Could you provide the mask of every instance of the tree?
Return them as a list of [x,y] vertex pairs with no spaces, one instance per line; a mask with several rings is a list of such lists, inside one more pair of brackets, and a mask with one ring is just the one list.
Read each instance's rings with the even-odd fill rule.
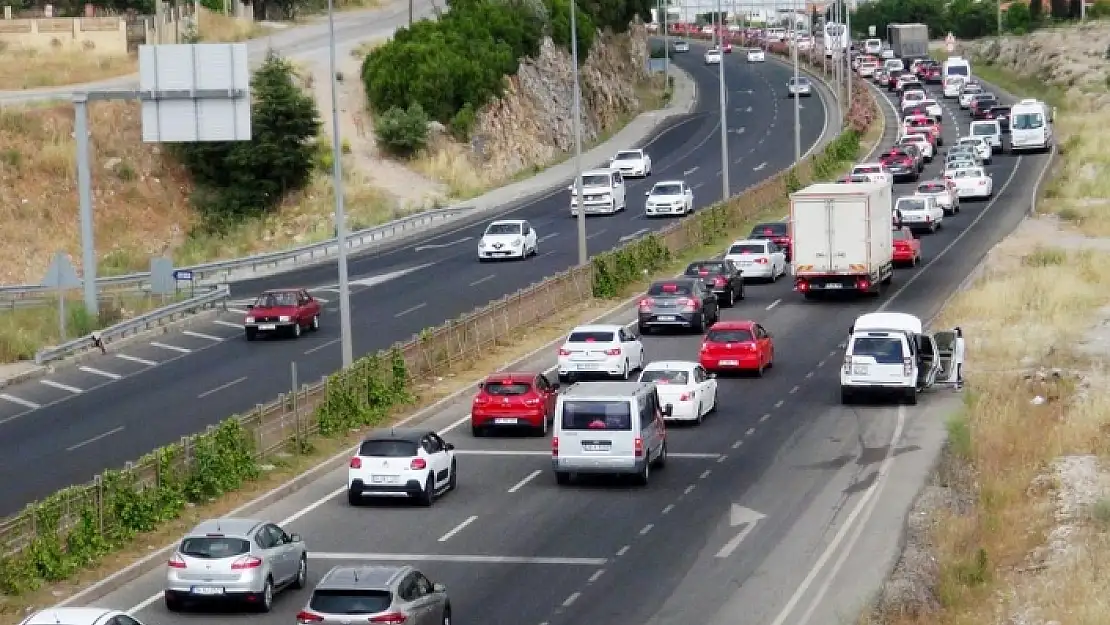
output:
[[1054,19],[1061,20],[1067,19],[1070,14],[1070,4],[1068,0],[1051,0],[1050,7],[1051,5],[1051,15]]
[[1019,35],[1028,33],[1032,28],[1032,22],[1030,14],[1030,5],[1019,0],[1015,0],[1005,12],[1003,19],[1004,30],[1008,33]]
[[198,187],[193,199],[204,214],[208,228],[218,229],[247,217],[258,215],[274,208],[287,192],[303,188],[311,178],[316,150],[315,140],[321,124],[314,100],[296,85],[292,65],[272,51],[252,76],[252,140],[243,142],[216,142],[177,145],[175,151],[192,176]]

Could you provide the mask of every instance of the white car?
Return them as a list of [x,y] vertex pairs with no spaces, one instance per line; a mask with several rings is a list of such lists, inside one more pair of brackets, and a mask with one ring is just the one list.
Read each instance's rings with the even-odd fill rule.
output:
[[916,105],[927,99],[926,93],[924,91],[916,89],[905,90],[901,97],[900,108],[904,109],[908,106]]
[[944,212],[933,196],[909,196],[897,198],[894,208],[895,212],[901,215],[901,225],[908,227],[916,231],[924,230],[934,233],[941,227],[944,216]]
[[863,47],[865,53],[871,55],[880,54],[883,49],[883,45],[881,40],[876,38],[871,38],[864,41]]
[[621,325],[611,324],[577,326],[571,331],[558,352],[558,373],[560,381],[565,383],[583,375],[615,376],[627,380],[632,372],[644,368],[644,348],[638,336]]
[[993,152],[992,146],[983,137],[975,136],[966,136],[961,138],[957,141],[956,146],[971,147],[976,157],[980,159],[982,163],[987,165],[991,164]]
[[720,49],[716,47],[708,49],[704,56],[704,61],[706,65],[719,65],[722,61],[722,53]]
[[970,123],[969,135],[981,138],[989,145],[994,153],[1001,152],[1003,148],[1001,125],[998,120],[977,120]]
[[915,195],[920,196],[928,196],[933,197],[940,206],[946,215],[950,215],[960,212],[959,198],[955,185],[952,181],[943,179],[934,179],[926,181],[920,183],[917,187]]
[[756,239],[746,239],[733,242],[726,253],[724,259],[732,261],[741,268],[742,275],[745,279],[754,278],[775,281],[786,273],[787,265],[783,249],[771,241]]
[[959,198],[968,198],[987,199],[993,196],[993,181],[989,173],[985,172],[981,167],[971,167],[953,171],[950,178],[955,184]]
[[537,254],[538,245],[536,232],[526,220],[497,220],[488,225],[478,244],[477,251],[479,261],[510,258],[523,259]]
[[[611,214],[627,209],[626,187],[623,177],[619,171],[612,168],[584,171],[581,176],[581,183],[584,197],[582,202],[586,214]],[[579,207],[576,184],[572,184],[567,187],[571,194],[570,202],[571,216],[577,216]]]
[[953,98],[958,98],[962,90],[965,80],[963,77],[957,76],[950,76],[944,81],[942,89],[943,97],[952,99]]
[[755,48],[751,48],[753,49],[748,49],[746,58],[747,62],[752,63],[760,63],[765,62],[765,52],[761,49]]
[[927,98],[918,103],[918,105],[923,106],[926,110],[927,115],[939,121],[943,120],[943,108],[935,99]]
[[144,625],[134,617],[120,611],[93,607],[53,607],[34,613],[21,621],[19,625],[57,625],[62,622],[71,625]]
[[445,441],[432,430],[425,428],[387,428],[374,431],[364,439],[349,463],[347,482],[348,504],[358,506],[365,496],[401,496],[417,499],[423,506],[430,506],[437,497],[455,488],[457,483],[455,451],[454,445]]
[[619,170],[623,177],[647,177],[651,175],[652,167],[652,162],[650,157],[643,149],[635,149],[633,150],[624,150],[620,151],[611,159],[610,168]]
[[854,176],[864,174],[868,175],[879,180],[883,180],[889,184],[893,185],[893,177],[889,171],[879,162],[858,163],[851,171],[849,175]]
[[795,97],[808,97],[812,95],[812,86],[810,80],[805,77],[799,77],[797,79],[793,78],[790,78],[787,85],[789,95]]
[[972,98],[976,95],[983,94],[983,89],[981,85],[977,84],[967,84],[962,87],[958,97],[959,105],[961,109],[969,109]]
[[678,53],[685,53],[690,51],[690,46],[688,42],[683,40],[677,40],[672,43],[672,51]]
[[858,71],[859,76],[865,78],[872,77],[879,68],[879,63],[876,61],[865,61],[860,64],[857,71]]
[[657,182],[650,190],[646,192],[645,215],[649,217],[675,215],[683,216],[693,212],[693,195],[692,190],[684,181],[678,180]]
[[906,134],[899,138],[897,145],[913,145],[922,153],[923,157],[926,162],[931,162],[935,155],[935,149],[932,143],[924,134],[916,133]]
[[717,375],[707,372],[698,362],[682,361],[657,361],[646,365],[640,374],[639,381],[655,383],[661,405],[672,405],[671,414],[663,416],[665,420],[690,421],[700,424],[705,416],[717,408]]

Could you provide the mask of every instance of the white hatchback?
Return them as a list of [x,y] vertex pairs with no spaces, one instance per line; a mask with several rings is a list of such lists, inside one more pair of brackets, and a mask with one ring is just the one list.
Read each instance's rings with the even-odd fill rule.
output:
[[584,375],[614,376],[627,380],[633,371],[641,369],[644,365],[644,351],[643,344],[635,333],[620,325],[601,324],[578,326],[570,332],[558,352],[557,368],[560,381],[566,383]]
[[898,141],[898,145],[913,145],[922,153],[923,157],[926,162],[931,162],[935,155],[935,149],[931,141],[925,135],[917,133],[903,135]]
[[943,96],[950,99],[954,98],[958,98],[965,82],[964,78],[956,76],[952,76],[945,80],[943,86]]
[[961,138],[957,141],[956,146],[961,147],[969,147],[973,150],[976,157],[984,164],[991,164],[994,150],[985,138],[978,136],[966,136]]
[[733,241],[723,259],[732,261],[741,268],[742,274],[745,279],[752,278],[768,280],[773,282],[786,273],[787,267],[784,251],[772,241],[752,239]]
[[715,47],[709,49],[704,55],[704,63],[707,65],[719,65],[722,61],[723,56],[721,50]]
[[675,215],[686,215],[693,211],[693,195],[692,190],[684,181],[678,180],[657,182],[649,191],[645,192],[646,199],[645,206],[645,215],[649,217]]
[[663,416],[665,420],[692,421],[700,424],[705,416],[717,408],[717,384],[716,375],[708,372],[697,362],[685,361],[657,361],[646,365],[640,375],[639,381],[655,383],[661,405],[671,405],[671,414]]
[[524,259],[537,253],[538,244],[536,232],[528,222],[523,220],[499,220],[489,224],[478,244],[477,253],[479,261],[510,258]]
[[880,180],[889,184],[893,184],[893,177],[887,169],[879,162],[858,163],[849,174],[853,176],[866,174],[876,180]]
[[455,488],[457,484],[455,450],[454,445],[445,441],[431,430],[419,428],[390,428],[373,432],[364,439],[349,463],[347,483],[348,503],[357,507],[365,496],[404,496],[415,499],[425,506],[430,506],[437,497]]

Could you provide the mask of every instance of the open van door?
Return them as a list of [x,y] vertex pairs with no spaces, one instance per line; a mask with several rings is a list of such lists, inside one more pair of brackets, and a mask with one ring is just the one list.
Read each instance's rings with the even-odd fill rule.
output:
[[929,388],[935,384],[941,371],[941,360],[938,354],[937,345],[932,334],[919,334],[914,337],[918,347],[918,374],[917,385],[919,389]]
[[956,385],[959,380],[960,367],[963,363],[963,342],[962,333],[957,329],[933,332],[933,337],[937,347],[937,352],[941,367],[940,371],[936,379],[937,383]]

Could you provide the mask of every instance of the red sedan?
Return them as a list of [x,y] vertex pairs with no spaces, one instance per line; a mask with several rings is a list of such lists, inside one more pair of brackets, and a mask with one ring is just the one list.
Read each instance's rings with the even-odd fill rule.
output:
[[478,392],[473,401],[470,419],[474,437],[480,437],[492,430],[527,428],[539,436],[545,436],[553,418],[559,384],[550,382],[544,374],[511,372],[493,374],[480,384]]
[[749,320],[720,321],[711,326],[703,341],[699,354],[699,362],[706,370],[715,372],[734,371],[747,371],[762,376],[765,370],[773,366],[774,358],[774,347],[772,335],[757,322]]
[[909,227],[895,227],[893,230],[893,261],[895,265],[914,267],[921,261],[921,241],[915,237]]

